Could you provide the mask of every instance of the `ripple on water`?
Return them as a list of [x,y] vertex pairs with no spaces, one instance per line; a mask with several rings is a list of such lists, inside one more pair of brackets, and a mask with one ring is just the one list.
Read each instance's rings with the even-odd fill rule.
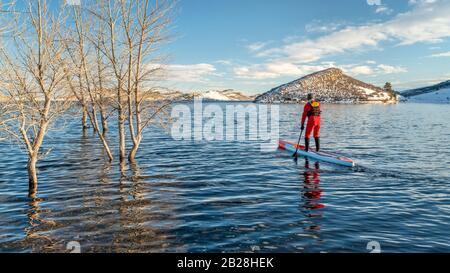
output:
[[[37,198],[27,198],[27,181],[24,156],[8,145],[0,143],[1,157],[9,159],[0,161],[0,252],[64,252],[69,241],[79,241],[86,252],[365,252],[367,243],[373,240],[379,241],[386,252],[449,252],[448,227],[450,223],[450,199],[448,163],[450,163],[450,147],[442,144],[449,142],[450,123],[447,119],[450,113],[449,106],[417,107],[413,104],[401,104],[393,106],[377,105],[367,106],[324,105],[322,139],[323,147],[354,158],[361,165],[354,169],[301,160],[295,165],[290,154],[280,151],[261,153],[256,142],[175,142],[162,131],[153,128],[146,133],[136,165],[129,166],[124,174],[120,173],[118,164],[105,162],[101,146],[93,135],[81,136],[77,120],[62,131],[52,133],[45,145],[54,148],[48,157],[39,163],[40,180]],[[298,136],[298,105],[281,106],[281,138],[295,140]],[[433,111],[440,111],[433,122],[440,126],[430,126],[424,122]],[[427,144],[422,143],[421,131],[428,131]]]

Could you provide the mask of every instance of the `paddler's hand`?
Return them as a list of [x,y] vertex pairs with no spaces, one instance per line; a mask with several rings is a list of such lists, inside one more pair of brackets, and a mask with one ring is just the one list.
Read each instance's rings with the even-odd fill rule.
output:
[[302,124],[301,129],[303,131],[305,129],[304,124]]

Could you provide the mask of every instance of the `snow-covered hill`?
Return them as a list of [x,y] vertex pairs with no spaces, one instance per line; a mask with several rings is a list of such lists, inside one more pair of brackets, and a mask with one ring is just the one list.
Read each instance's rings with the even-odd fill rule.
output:
[[437,103],[450,103],[450,88],[446,88],[448,89],[443,89],[436,91],[425,93],[418,95],[413,96],[408,98],[408,101],[412,102],[416,102]]
[[434,85],[405,91],[400,94],[404,97],[409,101],[414,102],[421,102],[444,103],[450,103],[450,80]]
[[366,102],[397,102],[398,98],[395,94],[385,92],[382,88],[362,82],[344,74],[343,71],[337,68],[332,68],[314,73],[303,77],[299,79],[275,88],[257,97],[255,101],[265,103],[295,103],[305,101],[308,93],[313,93],[318,100],[325,102],[345,102],[349,103]]

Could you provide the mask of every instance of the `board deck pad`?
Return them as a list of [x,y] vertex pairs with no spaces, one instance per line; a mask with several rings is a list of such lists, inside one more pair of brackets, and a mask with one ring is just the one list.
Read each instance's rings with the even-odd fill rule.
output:
[[289,141],[279,140],[279,149],[295,152],[298,148],[297,154],[310,158],[343,166],[354,167],[356,163],[352,159],[329,152],[325,151],[320,151],[318,152],[311,150],[308,152],[305,151],[305,146],[301,145],[297,145],[296,143]]

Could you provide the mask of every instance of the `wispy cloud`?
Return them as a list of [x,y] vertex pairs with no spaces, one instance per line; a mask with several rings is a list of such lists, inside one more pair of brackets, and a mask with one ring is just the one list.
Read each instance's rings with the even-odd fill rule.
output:
[[[392,42],[400,46],[422,43],[438,42],[450,36],[450,1],[426,1],[428,2],[417,3],[411,11],[399,14],[392,19],[381,23],[371,23],[360,26],[351,26],[323,35],[318,38],[286,43],[280,47],[266,48],[266,44],[260,43],[253,48],[257,57],[268,59],[266,63],[235,67],[234,72],[236,77],[241,78],[255,79],[274,78],[286,76],[300,76],[323,69],[336,66],[335,63],[324,64],[321,60],[328,57],[357,51],[380,50],[382,42]],[[374,61],[368,61],[362,64],[340,65],[343,70],[353,76],[362,75],[381,75],[403,73],[408,71],[405,67],[385,64],[378,64]],[[373,6],[379,3],[374,1]],[[447,56],[446,53],[438,56]]]
[[323,36],[316,39],[311,39],[292,43],[276,48],[263,49],[257,52],[257,56],[264,57],[275,57],[288,59],[292,62],[306,63],[317,61],[332,54],[340,54],[357,50],[380,49],[380,42],[389,41],[396,41],[398,45],[408,45],[423,42],[427,43],[438,42],[450,36],[450,1],[430,3],[426,8],[419,7],[415,8],[411,11],[397,15],[396,17],[386,22],[346,28]]
[[407,2],[411,5],[423,5],[432,4],[438,1],[439,0],[410,0]]
[[431,57],[437,58],[440,57],[450,57],[450,50],[449,52],[445,52],[441,53],[433,54],[428,57]]
[[287,62],[270,62],[265,64],[258,64],[247,66],[242,66],[234,68],[234,73],[236,77],[246,79],[265,79],[276,78],[286,76],[294,76],[296,77],[307,74],[333,66],[331,65],[297,65]]
[[392,74],[405,73],[409,71],[405,68],[400,66],[394,66],[382,64],[381,64],[377,66],[377,73],[382,74]]
[[380,5],[382,6],[378,6],[375,10],[375,13],[380,14],[390,14],[394,11],[392,9],[384,5]]
[[217,70],[214,65],[209,64],[205,63],[198,64],[172,64],[164,66],[164,67],[168,74],[169,78],[179,82],[196,83],[202,83],[207,81],[208,77],[217,75]]
[[314,20],[314,21],[306,25],[305,24],[305,28],[306,32],[311,33],[330,33],[336,31],[345,27],[346,23],[344,21],[324,22],[320,21],[322,20]]
[[411,89],[424,87],[440,83],[444,81],[446,81],[450,79],[450,75],[445,75],[441,76],[432,78],[420,78],[408,81],[403,81],[405,82],[399,81],[393,81],[392,83],[397,90],[407,90]]
[[302,64],[297,65],[292,63],[275,61],[264,64],[260,64],[238,67],[234,69],[235,76],[239,78],[250,79],[265,79],[283,77],[287,76],[298,77],[321,70],[333,67],[339,67],[346,73],[353,76],[363,75],[372,76],[402,73],[407,72],[407,69],[402,67],[383,64],[377,64],[373,62],[362,64],[346,64],[338,65],[334,62],[323,62],[319,64],[312,64],[308,65]]
[[378,6],[382,4],[381,0],[367,0],[367,4],[371,6],[376,5],[374,6]]
[[351,75],[356,76],[360,75],[375,76],[391,74],[395,74],[404,73],[408,72],[406,68],[399,66],[388,65],[384,64],[378,64],[377,66],[375,62],[370,62],[370,61],[363,65],[356,64],[344,65],[340,66],[344,71],[345,72]]
[[260,51],[261,50],[266,47],[269,43],[270,42],[257,42],[247,45],[247,48],[252,52]]
[[233,64],[234,63],[230,60],[217,60],[215,63],[223,65],[227,65],[228,66]]
[[380,14],[390,14],[394,11],[385,4],[383,4],[381,0],[367,0],[367,4],[371,6],[376,6],[375,13]]

